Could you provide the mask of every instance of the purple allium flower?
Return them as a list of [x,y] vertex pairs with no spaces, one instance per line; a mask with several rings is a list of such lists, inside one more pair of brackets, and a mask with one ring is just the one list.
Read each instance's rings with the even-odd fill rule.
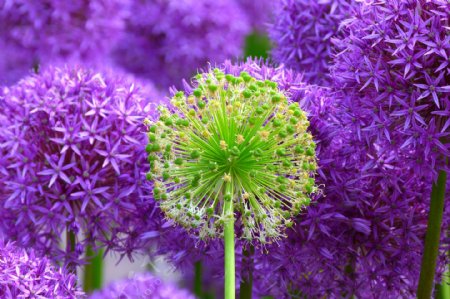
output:
[[151,79],[159,85],[165,87],[175,84],[180,85],[182,78],[191,77],[200,67],[204,67],[208,61],[220,61],[240,55],[245,36],[250,30],[246,16],[235,1],[221,0],[216,1],[202,0],[187,0],[183,1],[169,0],[158,0],[154,1],[144,0],[135,2],[131,5],[125,37],[118,45],[114,55],[116,62],[124,68],[137,75]]
[[123,298],[136,299],[142,298],[163,299],[172,299],[176,298],[189,299],[195,299],[195,296],[190,293],[186,290],[181,289],[171,283],[167,283],[156,277],[155,277],[148,273],[140,273],[131,278],[111,283],[110,285],[103,289],[92,294],[89,298],[92,299],[119,299]]
[[72,59],[79,62],[93,62],[106,54],[114,44],[124,27],[125,0],[113,0],[109,1],[97,0],[85,1],[81,0],[71,1],[47,0],[42,1],[24,0],[0,0],[0,43],[2,51],[0,57],[0,83],[12,83],[16,81],[38,64],[45,64]]
[[[144,89],[122,77],[78,67],[50,68],[40,74],[28,77],[11,87],[5,87],[0,94],[0,119],[2,123],[0,127],[0,204],[2,227],[8,237],[24,247],[35,247],[39,252],[48,253],[57,260],[77,262],[86,245],[98,244],[129,255],[141,245],[137,239],[140,234],[139,227],[133,222],[142,206],[147,206],[152,200],[145,197],[146,155],[144,149],[146,142],[144,119],[153,113],[159,96],[150,88]],[[61,235],[66,230],[76,235],[76,246],[72,252],[60,248]],[[152,218],[148,214],[147,230]]]
[[76,276],[68,273],[63,269],[54,266],[45,258],[38,257],[33,251],[28,252],[23,249],[17,247],[12,243],[4,243],[0,239],[0,297],[5,299],[22,298],[84,298],[84,293],[76,287]]
[[384,140],[391,144],[398,141],[402,151],[416,151],[418,168],[442,166],[442,156],[450,157],[449,131],[450,123],[450,5],[448,1],[396,0],[394,1],[373,1],[363,4],[351,19],[345,21],[345,31],[340,39],[335,41],[338,51],[333,68],[333,77],[338,87],[361,98],[357,104],[361,116],[358,120],[364,127],[367,142]]
[[306,81],[317,84],[324,84],[330,82],[328,73],[331,56],[333,52],[332,47],[331,38],[339,34],[339,23],[349,15],[355,2],[354,0],[283,0],[277,3],[273,19],[274,23],[269,26],[269,34],[275,45],[272,53],[273,57],[276,62],[283,63],[290,68],[303,73]]

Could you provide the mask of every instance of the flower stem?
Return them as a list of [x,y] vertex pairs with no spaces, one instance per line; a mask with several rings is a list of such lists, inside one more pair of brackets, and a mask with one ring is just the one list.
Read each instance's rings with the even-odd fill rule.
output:
[[91,246],[88,246],[86,250],[86,259],[90,262],[85,265],[84,272],[84,279],[83,286],[85,293],[89,293],[102,287],[103,273],[103,249],[100,249],[97,253],[93,251]]
[[[66,232],[66,250],[68,257],[70,253],[75,252],[76,242],[76,237],[74,232],[72,231],[67,227]],[[67,260],[66,263],[67,271],[75,275],[76,275],[76,265],[72,262],[69,260]]]
[[420,274],[417,296],[418,299],[426,299],[431,298],[433,289],[438,254],[439,252],[439,247],[441,227],[444,207],[444,200],[446,185],[446,177],[447,175],[445,171],[441,170],[436,183],[434,183],[432,188],[428,224],[425,241],[425,245]]
[[243,249],[243,254],[244,258],[248,261],[248,266],[249,270],[246,277],[243,277],[240,283],[240,299],[250,299],[252,298],[253,276],[253,261],[254,247],[250,244],[249,248]]
[[202,298],[203,293],[202,290],[202,263],[201,261],[197,261],[195,264],[195,268],[194,285],[194,293],[198,298]]
[[[225,200],[224,209],[225,216],[224,231],[225,255],[225,299],[235,299],[235,251],[234,220],[233,203],[233,199],[229,200]],[[226,184],[228,188],[232,184]]]

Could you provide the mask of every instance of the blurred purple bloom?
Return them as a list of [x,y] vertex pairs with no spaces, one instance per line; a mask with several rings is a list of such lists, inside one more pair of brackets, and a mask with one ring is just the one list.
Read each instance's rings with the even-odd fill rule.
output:
[[[28,77],[11,87],[2,89],[0,96],[0,121],[0,191],[1,227],[8,238],[16,241],[18,246],[33,247],[39,252],[51,254],[56,261],[79,262],[80,255],[87,245],[101,245],[129,256],[140,248],[139,235],[147,230],[152,220],[150,214],[143,232],[130,223],[142,212],[141,206],[153,206],[153,201],[143,198],[147,187],[145,183],[146,163],[145,145],[146,141],[144,119],[155,113],[155,107],[161,96],[150,87],[143,88],[123,77],[77,67],[54,68],[50,67],[40,74]],[[70,252],[60,248],[61,237],[65,229],[75,234],[77,245],[75,252]]]
[[147,298],[158,299],[172,299],[176,298],[191,299],[195,299],[195,296],[191,294],[186,290],[180,289],[173,284],[162,281],[162,280],[147,273],[133,275],[134,277],[111,283],[110,285],[99,291],[93,293],[89,298],[92,299],[120,299],[124,298],[133,299]]
[[225,0],[212,1],[206,0],[188,0],[184,1],[168,0],[158,0],[154,1],[142,0],[133,2],[130,8],[129,16],[126,23],[126,34],[117,46],[113,58],[119,66],[141,77],[152,79],[158,85],[166,88],[172,85],[180,86],[182,78],[191,77],[200,68],[205,66],[208,61],[218,62],[240,55],[245,36],[250,30],[247,18],[236,2]]
[[80,0],[72,1],[46,0],[42,1],[24,0],[0,0],[0,46],[2,50],[0,56],[0,84],[8,84],[13,83],[25,75],[30,70],[40,64],[47,64],[70,59],[78,62],[93,63],[107,54],[116,41],[124,27],[125,0],[113,0],[109,1],[99,0],[84,1]]
[[275,45],[272,55],[275,61],[279,63],[283,63],[288,67],[300,72],[304,73],[305,80],[310,83],[323,84],[330,82],[328,72],[333,51],[331,39],[340,34],[339,26],[341,22],[349,16],[355,5],[355,0],[282,0],[276,3],[273,24],[269,24],[269,34]]
[[246,15],[253,28],[258,31],[262,32],[266,31],[266,27],[272,16],[274,4],[274,1],[268,0],[261,0],[257,1],[251,0],[235,0],[239,5],[243,11]]
[[24,298],[84,298],[84,293],[76,287],[76,276],[72,274],[68,274],[64,269],[55,267],[45,258],[41,258],[32,251],[28,252],[15,246],[12,242],[4,244],[0,239],[0,297],[5,299]]

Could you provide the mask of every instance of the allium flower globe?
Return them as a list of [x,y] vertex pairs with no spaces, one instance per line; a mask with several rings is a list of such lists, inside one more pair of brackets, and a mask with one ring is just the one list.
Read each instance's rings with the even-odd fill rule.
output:
[[215,69],[207,73],[196,75],[193,93],[178,92],[171,100],[174,109],[160,106],[160,120],[150,125],[148,151],[150,164],[149,179],[154,181],[153,197],[161,200],[160,206],[166,215],[190,230],[199,230],[200,237],[206,239],[220,236],[225,222],[236,213],[240,215],[243,238],[250,242],[265,243],[282,236],[284,228],[292,226],[291,218],[310,203],[309,195],[317,190],[312,176],[316,169],[315,144],[307,130],[309,124],[305,114],[297,104],[290,104],[276,82],[257,80],[244,71],[237,77]]
[[99,291],[94,292],[89,298],[92,299],[112,299],[119,298],[138,299],[142,298],[163,299],[172,299],[176,298],[185,299],[195,299],[195,296],[184,290],[177,287],[171,283],[165,282],[156,277],[155,277],[150,274],[136,274],[134,277],[111,283],[110,285]]
[[[117,40],[124,25],[125,2],[121,0],[92,0],[88,1],[80,0],[70,1],[48,0],[39,1],[27,0],[0,0],[0,44],[2,48],[0,55],[0,84],[13,83],[39,64],[45,64],[71,59],[85,63],[92,63],[106,55]],[[24,54],[19,56],[17,53]]]
[[[357,120],[365,123],[368,137],[373,140],[385,139],[391,143],[399,141],[403,151],[417,151],[417,168],[435,167],[437,160],[438,167],[442,167],[442,157],[449,157],[450,97],[450,37],[449,33],[450,19],[450,4],[446,1],[414,1],[398,0],[396,1],[379,1],[362,5],[353,18],[346,22],[345,35],[335,42],[340,52],[336,57],[333,69],[333,77],[338,87],[354,93],[362,99],[360,105],[361,119]],[[400,132],[401,139],[397,139],[388,132]],[[364,115],[374,115],[372,120],[366,120]]]
[[[19,246],[34,247],[40,252],[48,253],[58,261],[62,260],[76,262],[87,245],[101,245],[129,255],[139,246],[139,227],[132,222],[141,206],[146,205],[148,199],[144,198],[145,190],[146,155],[144,149],[146,142],[144,120],[155,108],[152,102],[158,95],[153,95],[123,78],[78,67],[55,68],[51,67],[40,74],[28,77],[10,88],[4,88],[0,96],[0,116],[5,120],[0,127],[0,149],[2,153],[0,165],[0,209],[2,213],[1,222],[7,236],[16,241]],[[74,235],[76,246],[70,250],[60,249],[61,237],[64,231]]]
[[285,63],[288,67],[305,74],[304,78],[308,83],[322,84],[326,84],[331,81],[328,74],[333,51],[332,38],[340,34],[339,26],[341,22],[348,17],[356,5],[354,0],[282,0],[276,2],[274,17],[269,27],[269,34],[275,45],[272,54],[275,61],[279,63]]
[[76,279],[75,275],[67,273],[64,269],[58,268],[52,265],[46,258],[42,258],[38,256],[32,251],[28,252],[23,249],[17,247],[12,243],[5,243],[0,240],[0,297],[5,299],[26,298],[84,298],[83,292],[76,287]]
[[247,18],[235,1],[223,0],[212,1],[206,0],[188,0],[184,1],[170,0],[144,0],[134,2],[131,6],[125,36],[118,44],[113,57],[117,64],[127,70],[139,76],[152,79],[158,86],[166,88],[173,85],[180,86],[182,78],[188,78],[195,74],[198,69],[205,66],[208,61],[220,62],[228,58],[240,56],[246,34],[251,30]]

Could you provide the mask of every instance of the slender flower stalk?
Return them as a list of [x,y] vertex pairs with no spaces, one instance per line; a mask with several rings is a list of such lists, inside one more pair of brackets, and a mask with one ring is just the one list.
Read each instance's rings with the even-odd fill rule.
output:
[[313,176],[317,166],[315,155],[315,144],[307,130],[309,123],[305,114],[298,105],[288,103],[286,96],[278,87],[277,83],[269,80],[257,80],[244,71],[237,77],[215,69],[209,72],[195,76],[195,88],[188,94],[177,92],[171,101],[173,107],[159,106],[160,118],[155,122],[148,121],[149,128],[147,149],[150,168],[147,178],[154,182],[153,195],[166,215],[189,231],[199,235],[200,239],[225,238],[225,298],[235,298],[235,235],[249,243],[266,244],[283,237],[285,228],[293,225],[292,218],[310,203],[310,194],[317,190]]
[[89,293],[95,290],[101,289],[103,281],[103,250],[101,249],[97,252],[94,251],[91,246],[88,246],[86,250],[86,258],[88,262],[84,268],[84,277],[83,288],[86,293]]
[[425,247],[422,259],[422,263],[418,288],[417,295],[417,299],[424,299],[432,297],[433,288],[436,269],[437,259],[439,252],[440,237],[442,220],[444,205],[447,173],[443,170],[440,170],[437,182],[433,186],[431,196],[430,210],[429,214],[428,225],[425,242]]
[[197,261],[195,264],[195,268],[194,287],[194,293],[197,297],[201,298],[203,294],[202,285],[203,268],[202,263],[201,261]]

